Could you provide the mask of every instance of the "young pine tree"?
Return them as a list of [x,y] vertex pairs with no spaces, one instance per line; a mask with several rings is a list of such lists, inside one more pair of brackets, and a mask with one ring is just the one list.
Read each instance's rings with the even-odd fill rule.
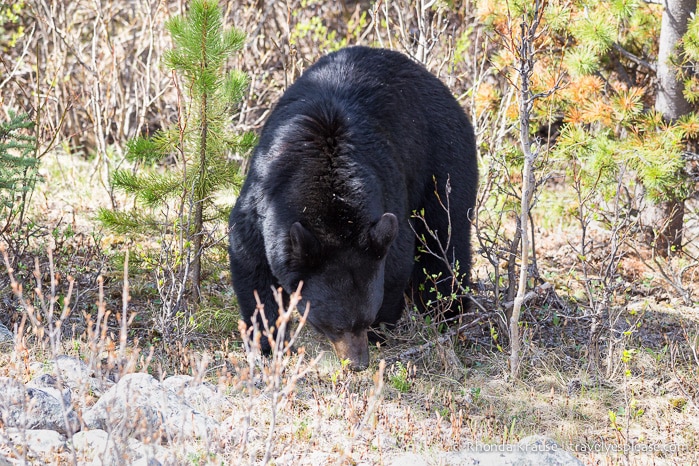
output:
[[[626,171],[623,187],[632,193],[643,191],[647,201],[633,209],[669,200],[679,204],[687,196],[688,184],[683,168],[685,164],[683,157],[687,141],[696,137],[698,116],[687,112],[687,106],[678,114],[670,115],[660,106],[652,104],[657,94],[653,84],[659,64],[667,68],[673,60],[686,59],[682,66],[673,66],[666,74],[675,79],[678,70],[692,70],[695,65],[691,34],[683,38],[684,53],[680,54],[677,47],[672,48],[671,59],[659,56],[658,43],[661,38],[663,8],[660,4],[638,0],[581,0],[573,2],[552,0],[545,3],[541,34],[537,42],[537,68],[533,76],[533,93],[547,93],[552,87],[552,83],[560,79],[559,90],[534,103],[532,129],[545,128],[557,119],[562,125],[559,138],[550,138],[554,143],[552,153],[566,171],[575,170],[574,175],[584,180],[583,186],[590,188],[590,196],[600,195],[606,201],[617,192],[620,172]],[[526,8],[533,2],[520,0],[504,3],[483,0],[480,19],[496,31],[507,31],[511,12]],[[499,52],[491,58],[494,64],[509,63],[507,52]],[[680,246],[681,234],[667,234],[674,246]],[[685,98],[690,94],[694,81],[685,83]],[[665,243],[654,247],[660,253],[672,246]],[[691,16],[686,12],[684,21]]]
[[[166,65],[175,72],[175,82],[178,93],[178,120],[175,125],[158,132],[150,138],[140,137],[127,142],[127,159],[135,164],[136,170],[116,170],[111,179],[113,187],[135,197],[135,208],[127,212],[102,209],[99,214],[100,221],[114,231],[128,235],[159,235],[178,248],[177,253],[169,256],[167,267],[176,273],[162,274],[178,277],[179,289],[186,288],[196,303],[200,300],[202,253],[210,243],[206,226],[211,221],[225,219],[226,211],[214,203],[214,194],[221,190],[239,187],[238,165],[226,155],[232,151],[243,155],[256,143],[253,134],[229,135],[226,128],[232,111],[240,100],[247,85],[247,77],[241,72],[223,72],[227,59],[242,48],[245,34],[235,29],[223,31],[221,11],[214,0],[193,0],[188,15],[171,19],[166,26],[172,37],[174,46],[165,56]],[[177,298],[169,308],[169,314],[178,312],[183,302]],[[166,170],[158,169],[156,163],[171,157]]]
[[21,226],[28,201],[38,178],[38,170],[39,160],[36,156],[36,138],[28,132],[35,126],[25,113],[20,115],[9,112],[9,121],[0,122],[0,235],[6,234],[14,227]]

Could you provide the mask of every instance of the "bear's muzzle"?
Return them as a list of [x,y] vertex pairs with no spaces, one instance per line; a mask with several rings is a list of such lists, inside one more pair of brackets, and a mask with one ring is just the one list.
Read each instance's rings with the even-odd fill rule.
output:
[[367,330],[365,329],[358,332],[346,332],[337,339],[331,342],[334,348],[336,354],[340,360],[350,360],[349,367],[352,371],[362,371],[368,368],[369,362],[369,355]]

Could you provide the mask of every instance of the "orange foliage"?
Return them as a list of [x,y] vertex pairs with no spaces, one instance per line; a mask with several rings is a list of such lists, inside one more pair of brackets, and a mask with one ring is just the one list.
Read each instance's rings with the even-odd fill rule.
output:
[[604,84],[601,78],[591,75],[585,75],[570,81],[564,92],[564,98],[572,103],[572,107],[583,105],[589,101],[596,98],[603,88]]
[[606,127],[611,126],[613,121],[612,118],[614,112],[611,106],[607,103],[601,100],[589,100],[582,106],[582,118],[585,123],[598,123]]
[[495,86],[490,83],[482,83],[477,89],[474,100],[476,114],[479,115],[488,112],[496,111],[500,100],[499,94]]
[[531,78],[532,88],[535,92],[546,92],[553,89],[556,85],[558,78],[558,73],[549,63],[545,63],[542,61],[537,61],[534,66],[534,71]]

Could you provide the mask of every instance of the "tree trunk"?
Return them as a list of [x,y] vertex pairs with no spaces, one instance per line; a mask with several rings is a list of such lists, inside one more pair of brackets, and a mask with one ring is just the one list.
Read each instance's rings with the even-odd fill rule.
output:
[[683,95],[684,86],[682,81],[677,79],[677,69],[670,61],[671,57],[677,54],[678,43],[686,32],[690,16],[696,9],[696,0],[663,0],[664,8],[659,43],[659,50],[657,68],[658,85],[655,108],[659,112],[668,120],[673,121],[690,112],[691,107]]
[[205,92],[201,97],[201,110],[199,157],[199,172],[197,175],[197,181],[193,189],[192,194],[195,212],[194,217],[194,226],[192,235],[193,249],[194,255],[191,266],[192,288],[192,296],[197,306],[201,301],[201,257],[203,253],[202,247],[204,231],[203,230],[203,212],[206,190],[204,186],[206,181],[207,157],[208,129],[208,96]]
[[[680,40],[687,30],[688,21],[696,9],[696,0],[663,0],[664,9],[662,18],[657,69],[657,76],[658,84],[655,109],[662,114],[666,121],[672,122],[691,111],[691,104],[683,97],[684,84],[677,76],[677,68],[671,64],[671,56],[679,54],[678,45]],[[684,210],[684,200],[672,198],[647,207],[644,211],[641,219],[646,235],[646,241],[659,255],[667,256],[672,250],[681,248]]]
[[524,164],[522,176],[522,188],[520,212],[520,220],[518,224],[518,230],[521,240],[521,261],[520,274],[512,311],[509,317],[510,345],[510,374],[513,380],[518,379],[521,362],[521,336],[519,330],[520,315],[526,292],[528,273],[530,245],[529,234],[530,214],[531,204],[535,187],[534,178],[534,162],[538,154],[538,148],[534,148],[530,136],[530,125],[535,97],[531,89],[531,78],[534,71],[535,57],[535,41],[538,34],[540,22],[543,16],[543,7],[540,1],[536,0],[534,4],[533,18],[529,21],[524,15],[520,24],[521,31],[520,42],[516,45],[518,50],[516,60],[519,77],[519,100],[520,142],[524,158]]
[[641,223],[643,227],[645,242],[654,249],[656,253],[664,257],[668,256],[674,251],[678,251],[681,247],[683,233],[684,207],[684,200],[679,200],[675,198],[653,204],[649,204],[644,207],[641,216]]

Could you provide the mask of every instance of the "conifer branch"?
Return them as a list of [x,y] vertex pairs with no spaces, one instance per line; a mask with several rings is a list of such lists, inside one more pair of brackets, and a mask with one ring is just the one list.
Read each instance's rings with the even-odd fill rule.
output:
[[655,64],[648,62],[644,60],[632,53],[624,49],[618,42],[614,42],[612,45],[613,48],[623,56],[628,59],[635,63],[648,69],[656,73],[656,68]]

